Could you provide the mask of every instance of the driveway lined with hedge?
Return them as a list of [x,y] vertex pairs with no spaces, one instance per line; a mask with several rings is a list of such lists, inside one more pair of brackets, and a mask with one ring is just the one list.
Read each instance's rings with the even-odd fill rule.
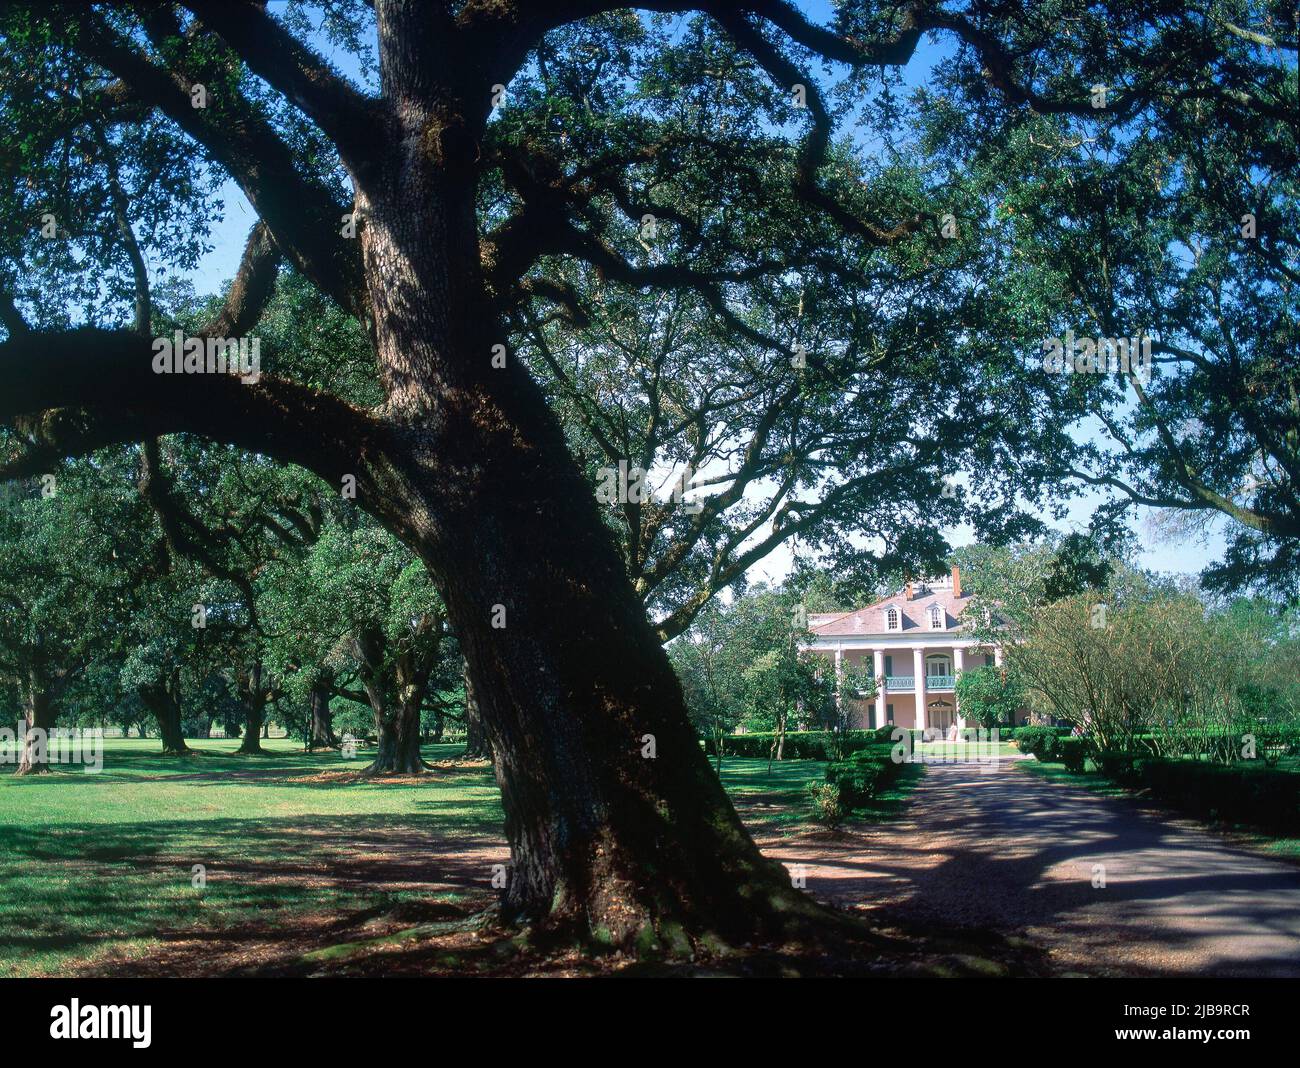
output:
[[1094,974],[1176,974],[1300,976],[1300,868],[1254,855],[1188,822],[1170,819],[1127,799],[1105,797],[1028,774],[1013,757],[991,768],[970,764],[930,764],[902,820],[853,830],[836,838],[817,836],[764,844],[765,850],[789,864],[803,863],[809,890],[822,897],[908,923],[970,926],[1024,934],[1047,948],[1061,970]]

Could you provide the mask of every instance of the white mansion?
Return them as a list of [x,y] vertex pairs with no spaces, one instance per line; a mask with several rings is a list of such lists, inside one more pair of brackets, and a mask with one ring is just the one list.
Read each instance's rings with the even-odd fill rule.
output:
[[1001,662],[1001,647],[976,640],[970,633],[970,621],[962,618],[972,598],[962,593],[959,568],[953,567],[950,576],[908,583],[904,589],[863,608],[845,613],[808,614],[811,637],[800,649],[833,659],[837,673],[849,667],[871,673],[878,682],[874,708],[866,701],[854,701],[853,728],[890,725],[947,730],[955,724],[959,731],[967,726],[955,695],[956,676],[964,670]]

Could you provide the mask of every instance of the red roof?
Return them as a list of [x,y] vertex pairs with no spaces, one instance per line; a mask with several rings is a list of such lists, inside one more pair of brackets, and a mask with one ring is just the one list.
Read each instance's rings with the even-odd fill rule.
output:
[[[962,628],[960,617],[971,602],[969,593],[957,599],[950,588],[929,590],[921,583],[913,585],[911,600],[907,599],[905,591],[900,591],[862,608],[844,613],[809,613],[809,628],[816,635],[888,635],[906,632],[922,632],[939,633],[930,629],[928,614],[931,605],[938,604],[945,613],[945,630],[951,631]],[[900,610],[902,627],[898,630],[886,630],[886,611],[892,605]]]

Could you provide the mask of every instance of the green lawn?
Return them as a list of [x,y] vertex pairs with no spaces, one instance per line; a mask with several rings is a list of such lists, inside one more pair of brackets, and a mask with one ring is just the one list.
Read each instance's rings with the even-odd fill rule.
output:
[[[364,868],[384,837],[440,834],[467,840],[499,838],[501,819],[498,789],[487,767],[442,770],[426,783],[330,782],[320,775],[360,770],[365,760],[344,761],[337,753],[304,754],[288,740],[267,741],[268,757],[236,757],[232,740],[192,742],[204,755],[191,758],[160,757],[157,740],[107,740],[103,773],[91,774],[69,767],[36,777],[0,777],[0,976],[56,971],[61,961],[142,949],[156,931],[224,929],[264,921],[278,910],[343,912],[395,904],[413,893],[374,889],[364,882]],[[426,747],[428,760],[455,756],[460,745]],[[194,864],[204,864],[208,881],[200,892],[192,885]]]
[[[770,772],[768,760],[749,758],[724,758],[722,781],[745,821],[756,832],[778,830],[787,835],[814,829],[807,793],[808,783],[824,781],[825,762],[810,760],[792,760],[772,763]],[[924,771],[923,764],[904,764],[896,781],[882,792],[872,805],[855,813],[852,822],[865,823],[883,822],[897,817]]]
[[[266,757],[235,756],[235,740],[190,742],[202,755],[185,758],[160,756],[157,739],[108,739],[103,772],[93,775],[67,765],[46,776],[14,777],[9,767],[0,780],[0,976],[53,973],[112,957],[140,956],[163,938],[202,937],[204,933],[290,926],[294,917],[363,915],[366,911],[417,909],[420,904],[487,892],[491,859],[505,859],[499,791],[487,766],[443,767],[421,781],[371,782],[348,777],[370,759],[364,750],[347,762],[336,752],[305,754],[290,740],[270,740]],[[729,758],[724,761],[723,782],[751,828],[792,833],[810,829],[806,784],[824,775],[821,761],[787,761]],[[902,779],[865,819],[887,819],[896,813],[922,769],[908,766]],[[455,758],[463,747],[458,744],[424,748],[430,761]],[[193,886],[193,867],[205,865],[206,886]]]

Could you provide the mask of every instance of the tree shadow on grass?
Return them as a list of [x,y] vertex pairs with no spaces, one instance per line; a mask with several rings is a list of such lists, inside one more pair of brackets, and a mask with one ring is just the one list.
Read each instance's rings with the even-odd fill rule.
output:
[[488,799],[437,806],[435,815],[300,816],[288,818],[177,820],[53,829],[6,827],[0,845],[0,922],[7,933],[0,951],[0,972],[58,972],[79,966],[76,959],[109,952],[138,940],[187,941],[234,928],[264,926],[273,914],[271,938],[282,937],[298,915],[387,908],[404,899],[456,894],[489,897],[493,864],[509,861],[500,833],[500,805]]

